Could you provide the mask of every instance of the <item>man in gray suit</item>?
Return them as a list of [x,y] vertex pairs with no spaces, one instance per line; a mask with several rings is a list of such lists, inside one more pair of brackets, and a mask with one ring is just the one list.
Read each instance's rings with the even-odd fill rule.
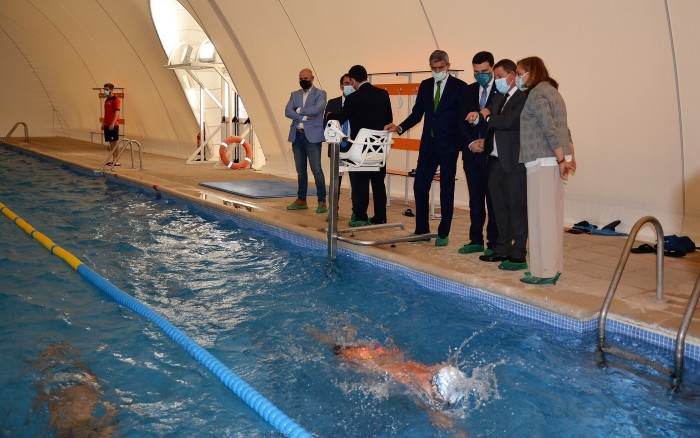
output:
[[326,92],[313,86],[314,77],[310,69],[304,67],[299,74],[300,90],[292,92],[285,109],[285,116],[292,120],[288,139],[292,143],[292,147],[298,179],[298,186],[297,199],[286,208],[290,210],[300,210],[308,208],[306,199],[308,183],[307,160],[315,179],[318,199],[318,206],[315,213],[327,213],[325,180],[321,165],[321,149],[324,138],[323,118],[327,100]]
[[520,141],[520,116],[528,96],[515,86],[516,64],[507,58],[494,65],[495,86],[499,92],[488,106],[479,112],[470,113],[467,117],[467,121],[476,125],[488,123],[488,131],[483,143],[472,145],[472,151],[486,154],[489,175],[488,188],[491,199],[498,232],[495,253],[479,256],[480,260],[487,262],[501,262],[498,269],[511,270],[527,269],[526,248],[528,235],[527,208],[526,170],[523,163],[519,163]]

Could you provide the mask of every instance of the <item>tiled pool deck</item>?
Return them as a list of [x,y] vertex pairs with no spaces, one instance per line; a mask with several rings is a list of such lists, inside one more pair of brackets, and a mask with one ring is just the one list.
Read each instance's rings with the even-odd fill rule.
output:
[[[392,246],[367,247],[339,244],[340,252],[397,270],[431,289],[481,299],[499,308],[561,328],[578,332],[597,330],[597,317],[624,245],[626,238],[605,236],[564,234],[565,266],[562,277],[555,286],[531,286],[519,282],[522,272],[499,271],[496,264],[478,261],[478,254],[463,255],[456,252],[468,239],[468,211],[458,209],[455,213],[449,246],[436,248],[433,243],[403,243]],[[144,153],[144,170],[130,169],[129,159],[122,159],[123,166],[108,175],[150,188],[154,187],[163,194],[197,204],[217,215],[233,215],[248,226],[259,227],[304,246],[326,252],[325,215],[315,214],[314,209],[290,212],[285,208],[294,198],[251,199],[201,187],[199,182],[265,179],[278,178],[253,170],[233,171],[210,164],[186,165],[185,160]],[[681,258],[665,258],[664,263],[664,301],[655,300],[656,289],[655,255],[651,254],[631,255],[610,310],[607,327],[608,333],[622,333],[671,349],[688,299],[700,270],[700,255],[696,252]],[[97,144],[59,137],[31,139],[30,143],[20,143],[20,139],[10,139],[10,145],[92,171],[99,170],[107,154],[104,147]],[[405,230],[394,229],[362,233],[360,238],[370,240],[408,235],[414,229],[413,219],[400,214],[407,208],[402,199],[393,199],[388,211],[388,222],[405,222]],[[688,332],[685,356],[700,361],[700,314],[696,312]],[[341,227],[350,215],[347,190],[342,190],[340,206]]]

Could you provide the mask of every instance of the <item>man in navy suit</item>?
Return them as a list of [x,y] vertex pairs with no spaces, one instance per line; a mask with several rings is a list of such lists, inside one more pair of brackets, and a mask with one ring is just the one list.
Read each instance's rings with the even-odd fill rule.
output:
[[[498,236],[498,232],[488,189],[488,169],[486,154],[473,152],[473,146],[482,145],[488,131],[488,124],[484,123],[474,127],[463,120],[462,124],[464,139],[462,155],[464,171],[466,175],[469,197],[470,218],[469,243],[460,248],[458,252],[464,254],[482,252],[486,255],[493,254]],[[478,112],[489,105],[492,97],[496,92],[493,82],[493,71],[494,57],[490,52],[482,51],[473,56],[472,63],[476,82],[470,85],[464,103],[464,113]],[[487,216],[488,211],[487,238],[487,244],[485,245],[483,231]]]
[[292,143],[292,147],[298,179],[298,188],[297,199],[286,208],[290,210],[308,209],[306,198],[308,185],[307,162],[313,173],[316,185],[318,201],[317,213],[327,213],[325,179],[321,165],[321,150],[324,134],[323,117],[327,99],[326,92],[313,86],[314,77],[310,69],[306,68],[300,71],[299,78],[300,90],[292,92],[285,109],[285,117],[292,119],[288,140]]
[[[393,118],[390,98],[387,91],[373,86],[369,83],[366,69],[360,65],[354,65],[348,72],[350,83],[355,91],[346,97],[344,106],[338,112],[327,114],[328,120],[337,120],[342,125],[349,120],[350,128],[350,138],[354,139],[362,127],[374,130],[382,130],[384,126],[391,123]],[[352,227],[386,223],[386,190],[384,182],[386,170],[383,166],[379,171],[365,172],[361,171],[349,173],[352,189],[353,218],[348,224]],[[369,201],[369,188],[371,182],[374,205],[374,216],[369,219],[367,212]]]
[[417,124],[423,119],[423,128],[414,184],[414,196],[416,204],[416,222],[415,235],[430,233],[429,216],[429,193],[436,170],[440,167],[440,197],[441,219],[438,229],[438,235],[435,246],[447,246],[453,213],[456,166],[461,142],[460,127],[464,122],[467,113],[463,112],[460,104],[467,89],[467,84],[459,79],[449,75],[449,58],[447,53],[441,50],[435,50],[428,58],[433,77],[421,82],[413,109],[410,115],[398,126],[393,124],[387,125],[384,129],[401,134]]

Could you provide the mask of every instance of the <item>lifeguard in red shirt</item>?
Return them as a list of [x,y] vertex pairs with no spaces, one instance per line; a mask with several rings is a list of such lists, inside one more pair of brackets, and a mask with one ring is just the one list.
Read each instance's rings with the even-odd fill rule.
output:
[[[119,156],[121,148],[117,147],[119,139],[119,120],[121,108],[121,100],[113,93],[114,85],[110,83],[104,83],[103,92],[106,97],[104,105],[104,115],[102,128],[104,133],[104,140],[109,143],[109,148],[112,153],[115,166],[120,166],[120,163],[116,162]],[[112,165],[111,161],[106,164],[108,165]]]

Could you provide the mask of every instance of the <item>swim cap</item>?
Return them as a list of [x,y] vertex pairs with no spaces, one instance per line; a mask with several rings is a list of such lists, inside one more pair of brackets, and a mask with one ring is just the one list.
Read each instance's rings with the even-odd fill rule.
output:
[[442,368],[433,376],[432,385],[437,397],[440,401],[448,403],[450,405],[454,405],[460,402],[464,397],[468,384],[467,376],[455,366],[450,365]]

